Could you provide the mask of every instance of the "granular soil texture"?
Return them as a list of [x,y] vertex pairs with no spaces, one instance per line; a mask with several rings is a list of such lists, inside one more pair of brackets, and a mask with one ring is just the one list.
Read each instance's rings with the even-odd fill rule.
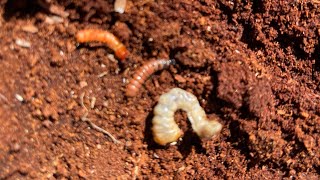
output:
[[[319,38],[320,34],[320,2],[315,0],[277,1],[265,0],[261,1],[247,0],[240,1],[210,0],[193,1],[187,0],[144,0],[128,1],[124,15],[113,12],[113,0],[73,0],[61,1],[1,0],[0,43],[0,179],[106,179],[110,178],[125,179],[209,179],[213,178],[240,179],[250,178],[267,179],[319,179],[320,173],[320,58]],[[174,116],[184,133],[183,139],[175,145],[161,146],[152,141],[151,127],[152,111],[160,95],[175,87],[182,88],[194,94],[210,118],[216,117],[224,126],[220,135],[209,140],[202,140],[192,131],[185,112],[179,111]],[[108,30],[116,35],[130,51],[129,57],[121,62],[113,57],[113,51],[101,43],[78,44],[75,40],[75,33],[85,28],[95,28]],[[159,58],[176,60],[176,65],[156,73],[147,80],[136,97],[128,98],[124,96],[127,81],[138,67],[147,61]],[[105,135],[91,127],[87,120],[110,132],[121,143],[117,144]]]

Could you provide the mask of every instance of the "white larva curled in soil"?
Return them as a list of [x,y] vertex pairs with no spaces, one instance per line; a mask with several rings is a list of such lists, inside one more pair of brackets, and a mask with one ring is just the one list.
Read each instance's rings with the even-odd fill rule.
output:
[[153,127],[152,128],[153,137],[155,142],[161,145],[165,145],[169,143],[177,141],[182,134],[182,132],[174,120],[174,113],[179,109],[185,110],[190,121],[193,129],[200,138],[210,138],[219,133],[222,129],[222,125],[216,120],[208,120],[204,110],[200,105],[196,97],[192,94],[182,89],[178,88],[174,88],[167,93],[160,96],[159,101],[154,110],[154,116],[152,120]]
[[114,11],[122,14],[123,13],[124,13],[126,6],[127,0],[115,0],[114,5]]

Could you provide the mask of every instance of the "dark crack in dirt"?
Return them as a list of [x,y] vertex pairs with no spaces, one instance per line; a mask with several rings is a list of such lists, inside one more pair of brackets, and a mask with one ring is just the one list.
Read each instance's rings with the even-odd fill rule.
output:
[[[0,0],[0,39],[0,179],[150,179],[255,179],[320,179],[320,43],[320,2],[315,0],[277,1],[265,0],[261,1],[247,0],[240,1],[210,0],[193,1],[185,0],[145,0],[129,1],[124,15],[113,11],[113,1],[93,0],[44,1],[18,0],[8,1]],[[200,140],[192,130],[184,112],[176,112],[175,118],[184,132],[183,140],[176,145],[162,147],[154,144],[150,130],[153,108],[156,104],[159,96],[174,87],[179,87],[195,94],[210,117],[217,117],[224,126],[220,136],[207,140]],[[123,63],[112,58],[113,52],[102,43],[77,44],[74,37],[76,32],[85,28],[95,28],[106,29],[118,36],[131,53]],[[127,79],[131,77],[135,69],[146,61],[160,58],[174,58],[178,64],[155,74],[145,82],[137,97],[127,99],[124,95]],[[107,136],[93,129],[81,119],[85,113],[80,101],[80,96],[84,96],[84,104],[89,110],[87,117],[95,124],[111,133],[122,144],[114,144]]]

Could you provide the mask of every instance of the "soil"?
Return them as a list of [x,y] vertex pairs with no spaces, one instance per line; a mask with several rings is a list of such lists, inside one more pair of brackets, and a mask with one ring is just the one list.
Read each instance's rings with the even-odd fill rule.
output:
[[[145,0],[129,1],[124,14],[113,12],[113,0],[57,0],[47,1],[14,0],[10,1],[0,0],[0,40],[0,179],[137,179],[191,179],[243,179],[247,178],[268,179],[320,179],[320,71],[320,2],[315,0],[277,1],[265,0],[261,1],[191,0]],[[183,138],[176,145],[160,146],[152,141],[151,127],[152,111],[160,95],[175,87],[182,88],[196,95],[209,117],[216,117],[224,126],[219,136],[206,140],[201,140],[192,131],[185,112],[179,111],[174,116],[184,132]],[[105,29],[113,33],[123,42],[131,53],[125,61],[118,61],[112,57],[113,51],[101,43],[78,44],[75,40],[75,35],[79,30],[87,28]],[[136,97],[128,98],[124,96],[127,81],[145,61],[161,58],[176,60],[176,65],[153,74],[145,83]],[[84,117],[109,132],[121,143],[117,145],[107,136],[91,127],[89,123],[83,121]],[[81,105],[81,96],[88,111]]]

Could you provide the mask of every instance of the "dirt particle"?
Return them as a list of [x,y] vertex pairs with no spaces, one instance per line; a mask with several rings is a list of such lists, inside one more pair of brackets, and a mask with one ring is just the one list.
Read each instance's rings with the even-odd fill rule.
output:
[[53,66],[61,67],[64,63],[64,58],[65,58],[63,54],[64,53],[60,53],[63,51],[59,51],[59,50],[55,48],[51,48],[50,52],[52,56],[51,55],[51,59],[50,64]]
[[29,41],[22,39],[16,39],[15,41],[16,45],[21,46],[19,47],[30,48],[31,47],[31,43]]
[[176,80],[180,83],[185,83],[186,81],[187,80],[180,75],[176,75],[174,76],[175,80]]
[[12,144],[10,148],[10,152],[15,153],[20,151],[21,147],[19,143],[16,143]]
[[63,18],[62,18],[58,16],[46,16],[45,20],[45,24],[46,23],[50,25],[56,24],[64,22]]
[[27,58],[28,63],[30,67],[34,67],[39,61],[39,56],[37,55],[30,55],[29,58]]
[[306,119],[310,116],[309,115],[307,112],[303,111],[301,113],[300,111],[300,116]]
[[116,120],[116,116],[114,115],[110,115],[109,118],[110,121],[115,121]]
[[75,100],[71,100],[68,104],[67,106],[67,110],[72,110],[73,109],[78,105],[76,101]]
[[27,24],[29,25],[25,25],[21,27],[22,30],[26,32],[33,33],[37,33],[38,32],[38,28],[32,24]]
[[83,88],[89,85],[88,84],[86,81],[80,81],[79,84],[80,88]]
[[52,125],[53,123],[52,122],[48,120],[44,120],[42,123],[43,126],[49,129]]
[[82,170],[79,170],[78,173],[79,177],[83,178],[87,178],[87,177],[86,173]]
[[69,40],[67,40],[66,43],[67,52],[69,53],[73,52],[76,48],[75,44],[71,41]]
[[287,113],[283,110],[279,109],[278,111],[277,109],[277,114],[281,115],[285,115]]
[[43,107],[42,112],[42,113],[45,118],[49,118],[53,120],[58,120],[59,116],[55,106],[47,105]]

